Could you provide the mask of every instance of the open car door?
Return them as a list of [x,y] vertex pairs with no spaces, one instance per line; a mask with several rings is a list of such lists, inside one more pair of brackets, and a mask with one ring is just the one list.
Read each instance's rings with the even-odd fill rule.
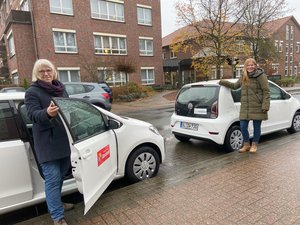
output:
[[[60,108],[59,115],[63,122],[67,132],[71,149],[71,158],[72,172],[77,184],[79,190],[84,196],[85,209],[84,214],[88,211],[109,185],[115,177],[117,169],[117,150],[115,134],[107,125],[105,116],[96,108],[93,105],[78,99],[53,98],[53,102]],[[60,122],[59,118],[52,118],[57,120],[52,122],[55,123]]]

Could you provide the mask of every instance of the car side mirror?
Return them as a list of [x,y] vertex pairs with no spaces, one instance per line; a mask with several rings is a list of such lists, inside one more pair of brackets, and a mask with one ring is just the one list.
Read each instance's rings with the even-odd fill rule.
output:
[[118,121],[113,119],[109,119],[108,122],[109,128],[113,129],[117,129],[121,127],[122,125],[122,123]]

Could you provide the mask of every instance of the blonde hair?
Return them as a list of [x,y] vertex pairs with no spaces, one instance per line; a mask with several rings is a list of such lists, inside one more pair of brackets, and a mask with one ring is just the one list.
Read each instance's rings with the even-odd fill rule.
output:
[[246,59],[244,63],[243,74],[242,82],[244,85],[248,85],[249,83],[249,78],[247,70],[247,66],[249,63],[253,63],[257,69],[257,64],[256,60],[252,58],[247,58],[249,59]]
[[52,70],[53,74],[53,80],[57,80],[58,77],[57,72],[53,63],[50,61],[46,59],[38,59],[35,63],[33,68],[32,75],[32,80],[33,82],[41,78],[39,71],[42,67],[48,67]]

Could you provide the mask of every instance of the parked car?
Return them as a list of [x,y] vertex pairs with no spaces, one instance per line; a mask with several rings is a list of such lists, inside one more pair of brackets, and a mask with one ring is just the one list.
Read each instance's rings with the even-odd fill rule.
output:
[[[134,182],[150,178],[156,175],[160,165],[165,159],[164,139],[153,125],[139,120],[119,116],[80,99],[53,98],[53,102],[60,107],[59,115],[63,122],[67,132],[71,148],[71,159],[72,173],[64,182],[62,191],[64,195],[79,190],[84,196],[85,214],[113,180],[124,176]],[[0,173],[1,180],[0,191],[0,215],[15,210],[41,202],[45,200],[44,185],[39,166],[36,161],[31,129],[32,123],[28,117],[24,103],[24,93],[0,93]]]
[[64,83],[66,90],[70,97],[75,98],[79,98],[84,99],[95,105],[100,107],[109,111],[111,110],[111,103],[110,96],[98,83],[82,82],[67,82],[65,83]]
[[[240,100],[241,90],[232,90],[218,84],[219,80],[210,80],[212,81],[201,82],[184,85],[179,92],[176,98],[175,107],[175,111],[171,117],[171,128],[172,132],[179,141],[186,142],[192,139],[197,139],[211,141],[224,146],[226,151],[231,151],[238,150],[243,145],[243,138],[240,129],[239,118]],[[285,129],[290,133],[292,133],[300,131],[300,104],[299,100],[292,96],[283,89],[271,81],[269,81],[271,103],[270,101],[270,109],[268,113],[268,120],[262,122],[261,131],[262,135]],[[252,120],[249,126],[250,135],[253,135]],[[237,79],[231,79],[230,82],[235,82]]]
[[25,92],[25,88],[21,87],[4,87],[6,88],[2,88],[0,91],[0,93],[9,92]]
[[100,81],[99,84],[109,95],[110,97],[110,101],[112,104],[113,98],[113,91],[112,89],[107,82],[104,81]]

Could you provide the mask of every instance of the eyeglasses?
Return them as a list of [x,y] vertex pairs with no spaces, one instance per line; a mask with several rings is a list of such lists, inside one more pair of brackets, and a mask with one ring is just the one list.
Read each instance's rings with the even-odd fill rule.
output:
[[37,71],[41,74],[43,74],[47,73],[48,74],[52,72],[52,69],[47,69],[45,70],[41,70]]

